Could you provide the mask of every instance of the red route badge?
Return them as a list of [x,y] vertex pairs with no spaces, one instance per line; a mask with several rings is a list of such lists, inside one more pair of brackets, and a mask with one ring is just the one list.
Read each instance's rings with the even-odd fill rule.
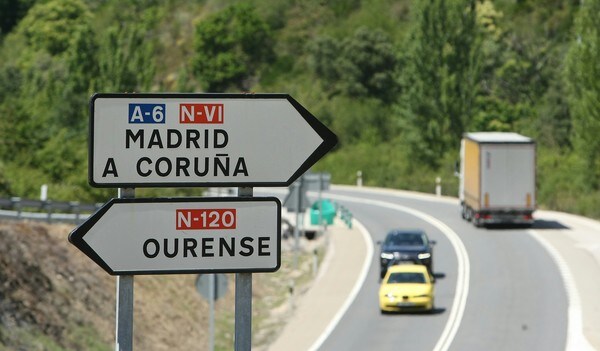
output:
[[236,213],[236,209],[176,209],[176,230],[180,230],[229,229],[236,229],[236,222],[237,218]]

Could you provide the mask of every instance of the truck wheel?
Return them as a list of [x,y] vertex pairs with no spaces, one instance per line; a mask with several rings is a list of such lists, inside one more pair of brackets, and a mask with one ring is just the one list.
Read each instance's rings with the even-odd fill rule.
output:
[[467,207],[466,212],[466,220],[470,222],[473,218],[473,213],[471,208]]

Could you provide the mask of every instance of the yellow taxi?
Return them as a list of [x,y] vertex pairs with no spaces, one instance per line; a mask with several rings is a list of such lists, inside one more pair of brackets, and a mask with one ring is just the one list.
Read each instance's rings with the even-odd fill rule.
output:
[[432,311],[434,307],[434,286],[430,275],[425,265],[419,265],[407,264],[405,265],[395,265],[389,267],[385,276],[382,281],[379,291],[379,304],[381,313],[392,312]]

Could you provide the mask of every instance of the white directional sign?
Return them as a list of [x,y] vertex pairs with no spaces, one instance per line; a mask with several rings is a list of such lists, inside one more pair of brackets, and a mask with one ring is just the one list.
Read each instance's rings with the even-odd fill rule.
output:
[[147,274],[273,272],[279,269],[281,252],[280,201],[273,197],[253,197],[249,198],[203,198],[113,199],[69,235],[69,241],[76,246],[110,274]]
[[336,145],[337,137],[294,99],[286,94],[95,94],[90,101],[89,183],[96,187],[237,186],[288,186]]

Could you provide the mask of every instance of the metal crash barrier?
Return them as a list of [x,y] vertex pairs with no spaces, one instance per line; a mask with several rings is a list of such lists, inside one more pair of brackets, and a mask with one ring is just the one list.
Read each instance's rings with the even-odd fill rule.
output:
[[84,204],[77,202],[65,202],[48,200],[44,201],[40,200],[24,199],[16,197],[10,198],[0,198],[0,218],[17,219],[23,219],[38,220],[50,222],[56,221],[59,222],[69,222],[79,224],[88,217],[92,213],[96,211],[103,205],[102,203],[90,204]]

